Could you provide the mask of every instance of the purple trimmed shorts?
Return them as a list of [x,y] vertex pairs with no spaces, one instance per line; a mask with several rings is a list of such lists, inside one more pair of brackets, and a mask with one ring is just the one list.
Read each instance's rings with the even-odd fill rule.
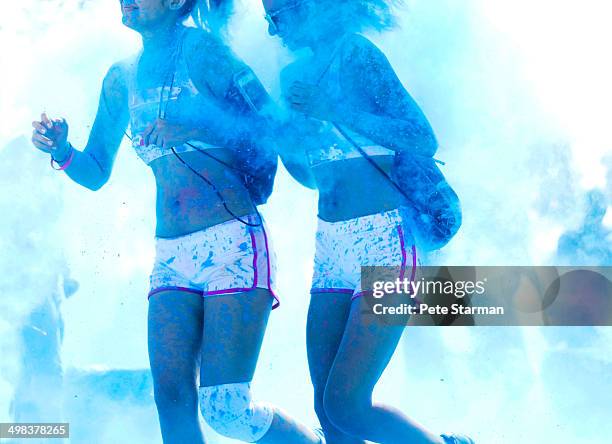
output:
[[[275,256],[270,247],[265,226],[250,227],[234,219],[203,230],[174,238],[156,238],[156,256],[155,263],[150,279],[150,288],[149,297],[162,291],[175,290],[196,293],[206,297],[250,291],[261,287],[270,291],[275,300],[273,308],[278,308],[279,302],[273,290],[275,270]],[[256,223],[259,218],[250,215],[247,219],[250,223]]]
[[351,294],[354,299],[362,295],[361,284],[361,266],[399,266],[400,279],[409,278],[414,279],[417,263],[415,242],[401,215],[400,209],[338,222],[329,222],[319,219],[316,240],[314,272],[311,293],[337,292]]

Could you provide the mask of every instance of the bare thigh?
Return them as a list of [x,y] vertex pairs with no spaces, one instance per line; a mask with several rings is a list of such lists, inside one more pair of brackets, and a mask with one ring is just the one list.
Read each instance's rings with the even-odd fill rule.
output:
[[268,290],[259,288],[248,292],[204,298],[200,376],[200,386],[208,386],[251,381],[254,374],[271,309],[273,298]]
[[373,316],[369,304],[363,296],[353,301],[342,340],[328,378],[326,394],[326,399],[350,400],[360,404],[370,404],[373,390],[389,362],[400,340],[404,326],[393,326],[382,323]]
[[320,293],[314,292],[311,296],[308,314],[307,331],[307,349],[310,374],[314,389],[314,402],[315,410],[328,443],[359,444],[365,441],[347,435],[333,425],[327,416],[324,405],[324,396],[328,378],[342,340],[352,304],[351,299],[352,295],[340,292]]
[[349,314],[351,305],[351,294],[336,293],[312,293],[309,307],[307,325],[307,350],[310,373],[315,392],[323,391],[327,382],[328,376],[342,339]]
[[179,386],[195,388],[197,383],[197,368],[201,343],[203,305],[201,295],[177,291],[168,291],[153,295],[149,300],[148,323],[148,338],[149,356],[152,374],[156,387],[175,387]]

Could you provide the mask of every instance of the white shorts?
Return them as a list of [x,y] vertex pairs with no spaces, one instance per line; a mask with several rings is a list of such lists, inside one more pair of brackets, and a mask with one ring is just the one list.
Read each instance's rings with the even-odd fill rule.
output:
[[[265,225],[256,227],[248,226],[237,220],[231,220],[203,230],[174,238],[156,238],[156,260],[150,279],[150,289],[149,296],[168,290],[192,292],[206,297],[226,294],[246,292],[259,288],[268,289],[275,300],[273,308],[278,307],[279,303],[273,289],[275,270],[275,259],[267,237]],[[256,223],[259,219],[255,216],[250,216],[245,219],[250,223]]]
[[316,237],[316,245],[314,271],[311,293],[321,293],[334,292],[351,294],[354,299],[364,294],[361,288],[361,266],[398,266],[399,278],[409,277],[414,280],[417,264],[416,247],[410,231],[406,226],[399,210],[390,211],[338,222],[327,222],[319,219]]

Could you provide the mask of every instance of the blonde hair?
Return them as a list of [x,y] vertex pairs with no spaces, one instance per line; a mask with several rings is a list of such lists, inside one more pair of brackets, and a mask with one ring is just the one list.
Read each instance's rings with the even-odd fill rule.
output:
[[234,10],[234,0],[192,0],[196,5],[192,9],[191,14],[194,21],[198,27],[205,28],[211,31],[220,31],[225,27]]
[[359,31],[369,29],[373,29],[379,31],[390,29],[397,25],[397,18],[394,9],[403,5],[403,0],[311,0],[318,6],[324,7],[324,10],[328,13],[333,14],[340,23],[338,24],[346,30],[355,31]]

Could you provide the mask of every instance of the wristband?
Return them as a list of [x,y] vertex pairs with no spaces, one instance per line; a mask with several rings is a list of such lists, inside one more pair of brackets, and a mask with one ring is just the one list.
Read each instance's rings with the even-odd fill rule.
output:
[[69,165],[71,164],[74,157],[74,151],[75,151],[71,144],[68,141],[68,143],[70,149],[70,153],[66,159],[60,162],[53,158],[52,154],[51,157],[50,163],[52,168],[57,171],[62,171],[68,168]]

